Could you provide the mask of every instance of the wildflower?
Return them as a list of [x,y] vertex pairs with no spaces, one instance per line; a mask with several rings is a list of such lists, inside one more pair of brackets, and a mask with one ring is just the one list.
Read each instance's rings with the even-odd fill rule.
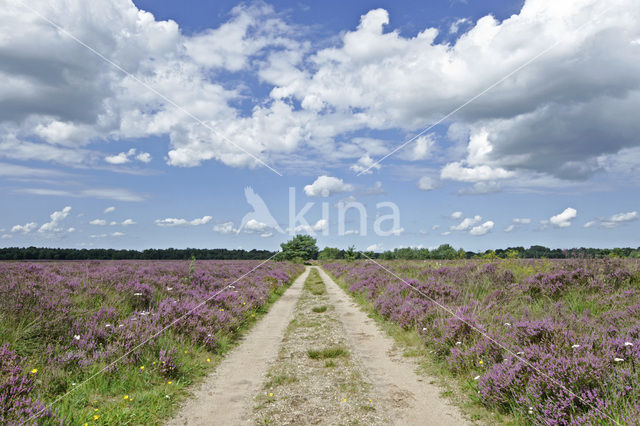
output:
[[210,362],[210,358],[207,358],[206,361],[208,364]]
[[130,399],[129,398],[129,396],[128,395],[124,395],[123,399],[126,400]]
[[97,421],[98,420],[100,416],[98,415],[94,415],[93,418],[94,421]]
[[582,345],[577,344],[573,344],[575,345],[571,345],[573,346],[571,347],[575,349],[580,347]]
[[475,375],[474,380],[478,380],[481,376],[479,375],[477,376],[476,377]]
[[343,398],[342,402],[344,402],[342,403],[346,402],[346,398]]
[[275,395],[272,393],[273,392],[269,393],[269,397],[273,397]]
[[529,407],[528,412],[529,415],[532,415],[533,413],[533,407]]
[[119,324],[118,327],[120,328],[124,326],[123,324]]
[[483,365],[483,361],[481,359],[479,362],[479,365]]
[[184,354],[187,354],[189,352],[186,350],[185,349]]
[[156,361],[154,361],[153,360],[152,365],[155,365],[156,363]]
[[168,399],[171,397],[169,395],[165,395],[165,398]]
[[172,383],[172,381],[168,381],[167,384],[171,385]]
[[633,343],[629,342],[625,342],[624,345],[626,347],[630,346],[634,346]]
[[75,340],[80,340],[80,337],[82,336],[78,335],[74,335],[73,338]]
[[508,322],[505,322],[504,325],[505,326],[509,327],[510,326],[512,325]]
[[96,408],[95,407],[94,412],[98,412],[99,410],[100,409]]
[[369,402],[372,403],[372,399],[369,399]]
[[461,341],[458,341],[454,344],[459,345],[463,344],[462,343]]
[[76,386],[76,383],[74,382],[71,383],[72,386]]
[[135,293],[132,295],[137,296],[142,296],[142,293]]
[[427,328],[425,327],[421,330],[423,331],[427,331]]
[[31,370],[31,374],[35,374],[39,371],[37,370],[39,369],[35,368]]
[[140,366],[140,370],[144,370],[145,367],[144,366]]
[[524,355],[524,352],[520,351],[521,352],[517,352],[516,355]]
[[88,426],[88,422],[87,424],[85,421],[84,426]]
[[110,324],[105,324],[105,327],[108,328],[112,327],[112,325]]
[[617,362],[622,362],[625,360],[622,358],[616,358],[618,357],[614,358],[614,361]]
[[167,291],[171,291],[174,289],[171,287],[167,287]]

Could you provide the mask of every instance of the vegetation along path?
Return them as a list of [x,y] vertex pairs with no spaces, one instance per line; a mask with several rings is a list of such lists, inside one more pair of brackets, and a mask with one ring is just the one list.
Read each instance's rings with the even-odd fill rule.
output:
[[467,423],[459,411],[439,396],[441,389],[429,383],[429,378],[415,374],[415,365],[394,348],[393,340],[381,331],[377,326],[323,270],[313,266],[305,272],[246,337],[245,341],[235,349],[196,393],[172,424],[383,424],[458,425]]

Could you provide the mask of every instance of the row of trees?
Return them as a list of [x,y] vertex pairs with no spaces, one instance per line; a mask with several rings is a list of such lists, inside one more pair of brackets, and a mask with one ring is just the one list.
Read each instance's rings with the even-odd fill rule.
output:
[[[573,258],[633,257],[640,258],[640,248],[618,248],[610,249],[578,248],[566,250],[548,248],[543,246],[535,245],[527,249],[523,247],[515,247],[477,252],[457,250],[448,244],[444,244],[433,250],[422,248],[400,248],[380,253],[370,252],[359,253],[354,247],[343,249],[327,247],[320,251],[316,244],[316,239],[308,235],[297,235],[291,240],[281,245],[282,251],[276,255],[276,260],[308,260],[312,259],[329,260],[355,260],[361,258],[412,260],[444,259],[497,258],[548,258],[552,259]],[[166,249],[126,250],[104,249],[73,249],[28,247],[24,248],[12,247],[10,248],[0,248],[0,260],[87,260],[91,259],[104,260],[136,259],[149,260],[185,260],[195,258],[205,260],[210,259],[223,260],[227,259],[250,260],[259,260],[271,258],[277,253],[267,250],[195,249],[191,248],[181,249],[170,248]]]
[[87,260],[91,259],[104,260],[138,259],[145,260],[184,260],[194,258],[223,260],[230,259],[251,260],[268,259],[276,252],[265,250],[254,250],[202,249],[195,249],[191,248],[181,249],[170,248],[166,249],[148,249],[140,251],[133,250],[98,249],[39,248],[35,247],[22,248],[13,247],[0,249],[0,260]]

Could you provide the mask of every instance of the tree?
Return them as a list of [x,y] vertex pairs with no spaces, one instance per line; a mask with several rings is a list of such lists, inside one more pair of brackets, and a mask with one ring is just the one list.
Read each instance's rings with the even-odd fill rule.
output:
[[356,260],[359,256],[360,255],[356,252],[354,247],[352,246],[350,246],[345,252],[344,257],[346,260],[350,262]]
[[318,248],[316,244],[316,239],[308,235],[296,235],[294,238],[287,242],[281,244],[282,252],[280,257],[286,260],[292,260],[298,258],[305,260],[316,259],[318,256]]
[[318,259],[323,260],[333,260],[338,259],[342,256],[340,256],[340,251],[338,248],[326,247],[318,254]]

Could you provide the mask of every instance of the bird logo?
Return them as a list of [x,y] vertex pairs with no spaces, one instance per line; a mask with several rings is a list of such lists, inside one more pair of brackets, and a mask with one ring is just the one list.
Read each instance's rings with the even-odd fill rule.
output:
[[269,210],[264,201],[253,189],[252,187],[245,187],[245,196],[247,203],[253,207],[253,211],[245,214],[237,231],[239,234],[243,228],[248,225],[253,228],[264,229],[268,227],[275,229],[280,233],[284,233],[278,223]]

